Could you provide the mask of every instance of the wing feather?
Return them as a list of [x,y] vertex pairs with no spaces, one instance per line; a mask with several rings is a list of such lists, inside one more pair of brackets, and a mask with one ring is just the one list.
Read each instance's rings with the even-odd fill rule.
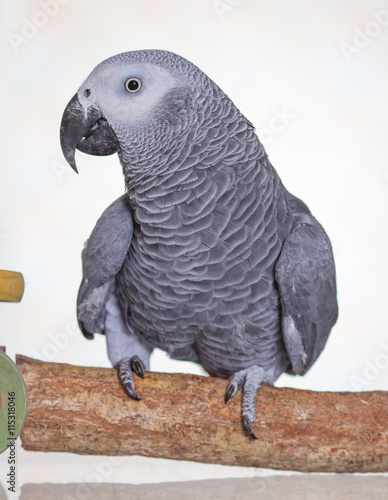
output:
[[291,362],[292,373],[303,374],[311,367],[324,347],[331,329],[335,323],[338,315],[334,259],[330,242],[321,225],[311,216],[303,215],[303,222],[296,226],[286,239],[276,266],[276,278],[280,293],[282,309],[282,325],[284,342]]
[[83,278],[79,289],[77,301],[78,320],[81,331],[88,338],[93,338],[93,333],[104,333],[106,306],[115,286],[115,279],[130,248],[133,232],[133,219],[127,196],[127,194],[119,198],[106,209],[98,220],[82,253],[83,273]]

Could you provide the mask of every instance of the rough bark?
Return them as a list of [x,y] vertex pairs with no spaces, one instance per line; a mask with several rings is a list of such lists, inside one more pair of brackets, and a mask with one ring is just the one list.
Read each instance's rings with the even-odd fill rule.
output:
[[381,391],[350,393],[316,392],[274,387],[262,385],[257,398],[257,419],[251,427],[259,440],[252,440],[245,434],[241,420],[241,396],[239,392],[226,406],[223,400],[227,385],[227,380],[182,374],[147,373],[144,381],[136,377],[136,391],[143,398],[140,402],[132,400],[124,393],[114,369],[84,367],[38,361],[18,355],[16,362],[26,382],[29,399],[28,415],[21,436],[23,446],[26,450],[71,452],[81,454],[118,455],[138,455],[232,465],[260,467],[307,472],[388,472],[388,392]]

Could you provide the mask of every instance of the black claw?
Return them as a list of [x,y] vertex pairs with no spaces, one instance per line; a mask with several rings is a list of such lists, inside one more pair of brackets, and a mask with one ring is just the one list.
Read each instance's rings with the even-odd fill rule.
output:
[[225,395],[225,405],[229,400],[230,398],[234,396],[235,392],[235,386],[234,384],[230,384],[227,389],[227,391]]
[[243,416],[243,421],[244,427],[249,436],[254,439],[258,439],[254,433],[253,432],[251,428],[251,426],[250,421],[249,421],[247,416]]
[[140,377],[143,379],[145,378],[144,371],[144,367],[143,363],[139,357],[138,356],[134,356],[131,361],[131,367],[134,372]]
[[134,390],[131,386],[130,384],[124,384],[124,387],[129,396],[135,400],[140,401],[142,398],[138,396]]

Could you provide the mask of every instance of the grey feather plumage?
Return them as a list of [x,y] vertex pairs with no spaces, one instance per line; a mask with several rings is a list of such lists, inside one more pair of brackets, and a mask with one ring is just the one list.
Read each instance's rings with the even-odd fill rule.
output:
[[82,254],[83,270],[83,279],[81,283],[77,299],[79,324],[84,335],[89,338],[93,338],[93,332],[104,333],[105,306],[115,286],[116,275],[118,274],[129,251],[133,232],[133,219],[129,207],[127,198],[123,196],[114,203],[103,213],[89,239],[86,243]]
[[[127,329],[126,335],[168,352],[172,358],[195,361],[217,376],[231,377],[227,399],[244,385],[243,417],[246,429],[252,435],[250,424],[254,419],[252,404],[261,381],[272,383],[284,372],[304,374],[318,357],[337,318],[336,286],[333,254],[327,235],[305,205],[285,189],[255,133],[253,127],[215,83],[195,66],[177,55],[162,51],[141,51],[122,54],[105,61],[94,70],[74,98],[81,110],[77,118],[73,99],[64,114],[61,131],[63,151],[74,168],[74,150],[78,143],[81,150],[96,154],[118,150],[128,193],[109,207],[98,222],[83,253],[84,277],[79,292],[78,315],[82,331],[87,336],[97,332],[103,333],[109,297],[114,293]],[[137,96],[123,94],[122,83],[126,77],[136,77],[143,85]],[[99,117],[91,132],[85,133],[85,112]],[[123,343],[122,336],[110,333],[107,346]],[[115,138],[110,148],[103,144],[108,127]],[[115,78],[121,85],[115,94]],[[108,74],[112,88],[106,89]],[[104,133],[99,138],[98,123]],[[132,349],[129,358],[137,353]]]
[[133,231],[133,220],[127,196],[122,196],[106,209],[98,221],[82,253],[83,277],[78,294],[77,303],[78,320],[80,328],[86,338],[93,339],[93,332],[104,333],[108,340],[108,353],[113,365],[117,364],[126,352],[135,352],[143,362],[145,367],[149,369],[149,358],[152,348],[146,341],[138,336],[128,324],[118,301],[116,290],[116,278],[130,249]]

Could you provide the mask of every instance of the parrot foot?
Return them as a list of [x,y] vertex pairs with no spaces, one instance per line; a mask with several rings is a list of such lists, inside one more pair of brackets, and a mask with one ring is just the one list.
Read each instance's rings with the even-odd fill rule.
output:
[[118,372],[119,381],[122,385],[129,396],[134,399],[138,401],[143,399],[136,394],[135,389],[132,372],[134,372],[140,377],[144,379],[145,366],[142,360],[136,355],[132,357],[125,357],[120,360],[115,366]]
[[248,435],[253,439],[257,439],[256,435],[252,432],[251,424],[256,418],[256,398],[258,390],[265,377],[265,372],[260,366],[251,366],[250,368],[239,371],[231,376],[225,397],[225,403],[238,392],[239,388],[243,388],[242,413],[243,425]]

